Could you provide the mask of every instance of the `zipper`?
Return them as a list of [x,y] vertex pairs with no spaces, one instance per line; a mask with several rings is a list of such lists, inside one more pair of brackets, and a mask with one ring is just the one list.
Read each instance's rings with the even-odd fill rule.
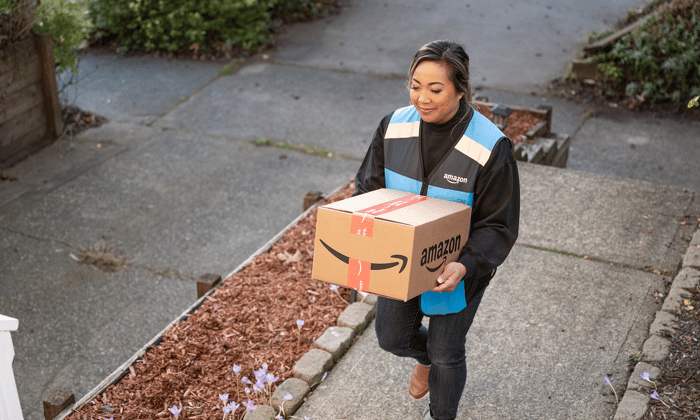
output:
[[[422,152],[423,130],[423,120],[420,121],[419,136],[419,156],[421,167],[422,183],[420,195],[427,196],[427,192],[429,187],[429,180],[440,167],[454,149],[461,137],[461,134],[454,140],[452,146],[433,169],[431,173],[426,176],[425,173],[425,168],[423,162]],[[473,112],[475,112],[472,107],[469,107],[467,118],[467,126],[469,125],[473,116]]]

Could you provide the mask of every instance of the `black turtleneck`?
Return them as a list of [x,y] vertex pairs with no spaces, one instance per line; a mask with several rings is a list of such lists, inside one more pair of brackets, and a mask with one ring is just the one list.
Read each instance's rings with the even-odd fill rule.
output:
[[460,105],[455,115],[448,121],[441,124],[429,123],[421,120],[420,136],[421,142],[421,155],[423,167],[423,175],[427,178],[443,159],[453,147],[461,138],[474,112],[472,108],[460,100]]

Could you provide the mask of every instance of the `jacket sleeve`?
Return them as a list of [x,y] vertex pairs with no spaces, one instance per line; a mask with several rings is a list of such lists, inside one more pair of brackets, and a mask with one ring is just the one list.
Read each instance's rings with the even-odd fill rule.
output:
[[483,168],[478,176],[474,194],[470,235],[467,243],[463,250],[459,260],[467,269],[465,280],[485,277],[505,260],[517,239],[519,226],[520,190],[517,163],[512,153],[510,140],[503,138],[496,145],[489,160]]
[[385,188],[384,161],[384,137],[391,115],[391,114],[383,119],[374,134],[371,144],[355,177],[355,189],[353,196],[361,194],[381,188]]

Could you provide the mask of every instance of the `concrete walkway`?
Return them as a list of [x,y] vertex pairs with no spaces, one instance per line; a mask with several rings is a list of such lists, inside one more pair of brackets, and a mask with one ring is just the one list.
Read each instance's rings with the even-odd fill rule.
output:
[[[303,194],[311,189],[330,192],[353,176],[381,117],[408,102],[403,76],[416,49],[425,42],[448,36],[465,44],[472,60],[472,75],[480,96],[518,106],[553,105],[553,132],[573,134],[568,171],[520,164],[523,191],[522,230],[517,246],[489,289],[468,339],[470,375],[459,418],[602,418],[614,412],[614,397],[605,394],[604,375],[626,382],[627,355],[639,350],[659,301],[652,296],[676,270],[700,215],[696,191],[700,191],[700,150],[696,147],[698,122],[656,119],[543,96],[548,81],[563,74],[591,30],[603,31],[640,2],[630,0],[581,2],[479,2],[345,1],[341,13],[319,21],[291,26],[278,36],[278,48],[246,61],[232,75],[217,76],[225,64],[88,53],[81,64],[86,77],[66,94],[69,102],[109,118],[109,123],[53,145],[9,170],[20,181],[0,183],[0,313],[20,319],[13,337],[16,353],[14,367],[25,419],[43,419],[41,401],[52,388],[69,389],[79,399],[197,299],[194,280],[206,271],[225,275],[300,214]],[[425,403],[411,401],[403,390],[412,364],[380,352],[370,328],[338,365],[299,413],[319,419],[415,418]],[[128,260],[128,269],[109,273],[76,264],[70,254],[106,244]],[[260,139],[325,150],[319,155],[254,145]]]

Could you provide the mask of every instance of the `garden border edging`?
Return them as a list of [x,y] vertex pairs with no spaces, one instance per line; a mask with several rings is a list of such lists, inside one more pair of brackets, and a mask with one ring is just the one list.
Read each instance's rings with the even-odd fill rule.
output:
[[[217,288],[223,286],[223,281],[211,289],[198,299],[150,340],[132,356],[128,359],[101,382],[78,401],[70,405],[54,418],[56,420],[63,420],[72,413],[77,408],[88,402],[104,391],[110,386],[116,383],[122,378],[130,372],[129,367],[136,363],[148,352],[150,348],[158,345],[166,332],[170,328],[194,313]],[[223,279],[227,279],[240,271],[256,257],[266,252],[287,233],[290,229],[296,225],[319,205],[319,201],[304,211],[239,265]],[[352,179],[337,188],[328,194],[329,197],[341,191],[352,183]]]
[[652,382],[660,375],[660,369],[653,364],[662,361],[667,358],[670,352],[670,341],[660,336],[661,332],[674,332],[676,323],[673,313],[679,311],[682,306],[685,291],[700,286],[700,230],[696,228],[683,259],[682,268],[674,278],[661,310],[657,312],[654,322],[650,326],[649,336],[643,345],[641,355],[627,384],[625,393],[618,405],[613,420],[641,420],[646,413],[650,399],[646,391],[653,388],[652,383],[637,379],[642,373],[647,372]]

